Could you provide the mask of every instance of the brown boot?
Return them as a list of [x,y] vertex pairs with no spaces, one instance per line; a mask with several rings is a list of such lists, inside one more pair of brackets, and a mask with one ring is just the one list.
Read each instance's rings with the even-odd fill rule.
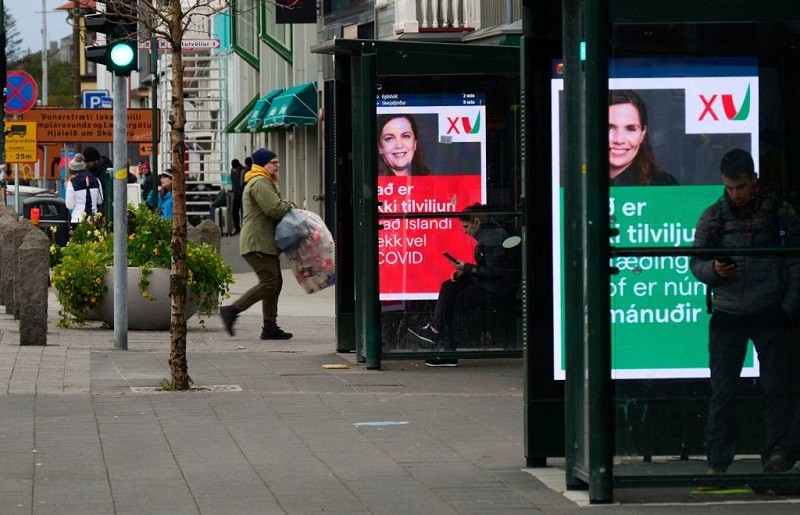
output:
[[[699,485],[697,489],[700,492],[708,492],[722,490],[726,489],[727,487],[721,484],[708,484],[706,485]],[[709,467],[706,475],[713,476],[723,474],[725,473],[725,470]]]

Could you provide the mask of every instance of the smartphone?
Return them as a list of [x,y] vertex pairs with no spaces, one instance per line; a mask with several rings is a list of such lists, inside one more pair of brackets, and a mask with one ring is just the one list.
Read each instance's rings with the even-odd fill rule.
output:
[[458,266],[460,263],[459,261],[447,252],[443,252],[443,254],[454,266]]
[[715,257],[715,260],[725,265],[734,265],[738,267],[738,266],[734,260],[729,256],[717,256],[719,257]]

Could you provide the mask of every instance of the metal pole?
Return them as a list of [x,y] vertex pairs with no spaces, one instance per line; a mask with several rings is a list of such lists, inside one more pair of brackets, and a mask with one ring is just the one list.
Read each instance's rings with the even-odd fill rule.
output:
[[41,0],[42,18],[42,26],[41,30],[42,34],[42,53],[41,57],[42,77],[42,105],[48,105],[48,62],[47,39],[46,10],[46,5],[45,0]]
[[[7,94],[6,85],[7,64],[6,45],[5,17],[4,12],[4,0],[0,0],[0,88],[2,92],[2,96],[3,112],[5,112],[5,106]],[[5,164],[5,125],[4,116],[0,116],[0,157]],[[6,204],[6,199],[5,192],[6,184],[2,184],[0,188],[0,193],[2,193],[2,204]],[[7,175],[10,170],[6,170],[6,181]]]
[[159,175],[158,159],[159,155],[159,135],[160,127],[158,124],[158,112],[157,93],[159,80],[158,71],[158,41],[154,33],[151,38],[150,61],[150,71],[152,76],[151,89],[151,110],[152,138],[151,181],[151,190],[154,196],[153,210],[157,209],[157,194],[159,183],[158,175]]
[[[43,0],[41,1],[42,19],[42,53],[41,57],[42,77],[42,97],[41,101],[43,106],[47,106],[49,102],[48,87],[48,64],[47,35],[46,12],[46,2]],[[39,186],[47,188],[47,172],[46,168],[48,163],[47,149],[46,145],[43,149],[42,165]]]
[[15,187],[14,204],[14,208],[19,218],[20,212],[20,200],[19,193],[20,189],[19,172],[19,163],[14,163],[14,177]]
[[127,276],[127,172],[128,161],[127,140],[127,77],[114,75],[113,84],[113,160],[116,170],[113,171],[113,198],[114,259],[114,325],[115,349],[127,351],[128,345],[127,333],[128,325],[127,300],[128,289]]
[[[72,12],[73,36],[73,52],[72,56],[73,62],[73,107],[77,109],[82,108],[81,87],[80,58],[81,46],[80,37],[81,9],[79,0],[74,0]],[[76,150],[81,147],[76,146]]]

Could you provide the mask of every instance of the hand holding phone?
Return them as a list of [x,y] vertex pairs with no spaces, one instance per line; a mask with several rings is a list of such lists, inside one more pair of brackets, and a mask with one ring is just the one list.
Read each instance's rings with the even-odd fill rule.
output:
[[454,266],[458,266],[462,263],[457,259],[452,256],[452,255],[445,251],[446,252],[443,252],[444,257],[448,259],[451,263]]

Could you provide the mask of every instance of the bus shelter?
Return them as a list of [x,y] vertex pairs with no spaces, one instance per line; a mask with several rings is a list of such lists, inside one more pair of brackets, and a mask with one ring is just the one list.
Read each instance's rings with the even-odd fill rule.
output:
[[[368,368],[377,369],[388,359],[520,357],[523,345],[522,252],[522,208],[524,196],[520,168],[521,105],[519,79],[520,59],[518,46],[487,46],[459,44],[335,39],[331,45],[314,51],[334,55],[335,79],[324,84],[325,105],[334,110],[326,143],[330,148],[337,240],[337,351],[355,351]],[[471,236],[469,210],[480,204],[480,216],[498,237],[494,242],[503,254],[502,272],[510,285],[502,295],[486,295],[479,289],[457,299],[444,338],[431,344],[417,337],[434,314],[441,284],[449,280],[456,268],[446,254],[462,262],[474,263],[473,252],[477,240]]]
[[[800,249],[783,244],[754,248],[692,247],[699,215],[724,195],[719,163],[733,148],[753,155],[759,182],[797,209],[800,186],[800,123],[795,115],[800,98],[794,85],[800,72],[800,6],[797,2],[741,0],[730,2],[689,1],[563,0],[563,58],[552,63],[543,101],[525,93],[526,101],[551,113],[553,248],[553,329],[552,366],[543,378],[531,365],[526,373],[533,392],[564,387],[566,474],[568,489],[588,489],[592,503],[611,502],[615,488],[706,485],[749,486],[757,490],[800,483],[798,469],[785,473],[762,473],[761,455],[765,432],[763,396],[759,386],[760,361],[750,346],[736,390],[739,431],[734,462],[725,474],[708,476],[704,445],[709,406],[709,341],[706,287],[691,274],[691,259],[729,255],[785,259],[796,255]],[[522,66],[535,69],[537,40],[546,3],[527,4]],[[791,409],[797,404],[799,369],[796,351],[790,361]],[[627,167],[647,147],[650,163],[647,174]],[[627,121],[621,121],[615,105],[637,108]],[[526,430],[529,439],[542,429],[529,415]]]

